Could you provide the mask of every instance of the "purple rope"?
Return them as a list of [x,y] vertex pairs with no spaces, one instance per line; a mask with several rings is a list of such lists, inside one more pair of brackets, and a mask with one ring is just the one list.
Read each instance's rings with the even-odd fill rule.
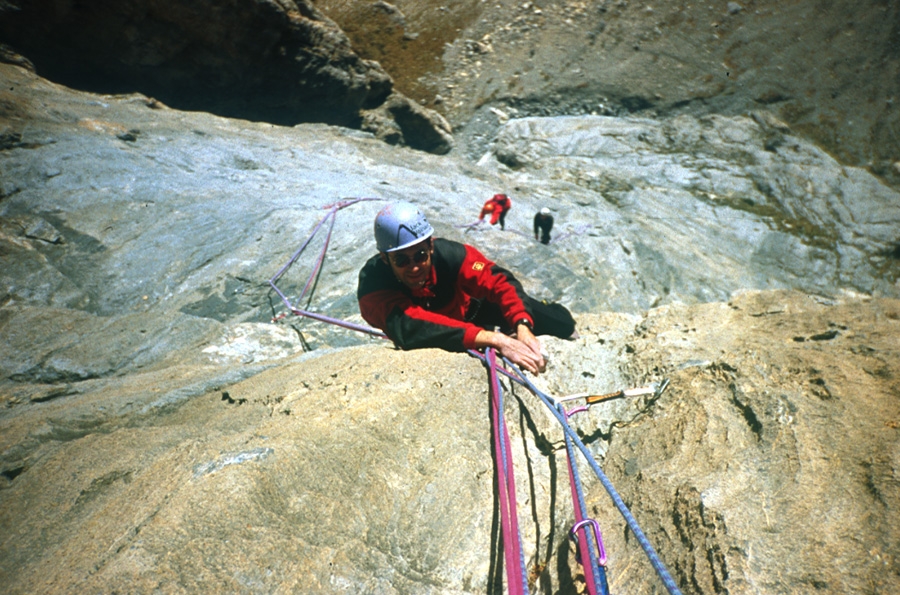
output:
[[[270,285],[274,285],[275,281],[277,281],[305,250],[308,245],[329,216],[327,215],[318,222],[311,234],[301,246],[292,256],[289,260],[269,281]],[[290,307],[290,303],[286,304]]]
[[473,229],[485,223],[484,220],[479,219],[472,223],[461,225],[455,226],[455,228],[468,230]]
[[[303,298],[321,267],[330,242],[337,212],[360,202],[369,201],[381,201],[386,199],[371,197],[360,197],[358,198],[345,198],[324,207],[328,212],[315,226],[310,235],[283,267],[269,280],[269,284],[292,313],[309,317],[317,318],[312,314],[294,306],[289,298],[277,287],[276,283],[295,262],[306,249],[327,220],[332,219],[324,246],[317,260],[315,267],[297,301],[299,303]],[[380,333],[371,328],[331,318],[323,321],[370,334]]]
[[508,230],[503,230],[505,231],[519,235],[525,238],[531,240],[532,236],[525,232],[519,230],[513,229],[506,229]]
[[323,322],[329,323],[349,329],[386,339],[387,337],[383,332],[368,326],[362,325],[339,319],[311,312],[298,308],[292,307],[291,310],[293,314],[310,318]]

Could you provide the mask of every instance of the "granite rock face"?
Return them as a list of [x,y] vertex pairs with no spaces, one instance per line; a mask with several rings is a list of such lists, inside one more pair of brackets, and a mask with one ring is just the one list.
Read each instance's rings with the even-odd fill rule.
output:
[[747,117],[676,117],[668,119],[619,118],[600,116],[513,119],[501,127],[490,151],[480,160],[484,166],[504,165],[512,170],[516,186],[538,195],[580,233],[603,237],[610,247],[597,255],[617,251],[636,252],[643,265],[625,293],[616,286],[617,300],[646,293],[651,286],[661,296],[674,293],[677,299],[697,299],[716,284],[730,292],[741,287],[802,286],[815,291],[828,291],[828,287],[845,286],[864,291],[897,295],[897,257],[900,241],[900,194],[863,169],[844,166],[818,147],[796,135],[769,113],[759,112]]
[[[372,254],[371,221],[382,200],[411,199],[423,205],[439,235],[472,243],[517,273],[533,295],[560,300],[575,311],[582,337],[573,342],[545,339],[551,368],[535,382],[552,395],[612,391],[669,377],[670,387],[661,397],[611,401],[572,419],[685,593],[892,592],[900,587],[897,529],[898,436],[897,259],[889,230],[896,214],[894,192],[863,171],[843,167],[784,129],[767,150],[773,122],[749,118],[512,120],[481,163],[390,146],[368,133],[316,123],[285,127],[172,110],[143,95],[100,95],[71,91],[19,67],[0,64],[0,482],[0,575],[7,593],[135,592],[478,593],[501,591],[485,371],[474,358],[436,351],[398,352],[384,341],[292,316],[268,284],[339,200],[370,197],[338,211],[309,309],[359,323],[354,284],[361,263]],[[573,594],[584,586],[567,535],[572,522],[561,432],[542,404],[518,387],[506,386],[506,416],[510,424],[526,559],[535,592]],[[588,505],[605,533],[613,592],[660,593],[662,588],[598,482],[587,480]],[[330,227],[327,222],[277,286],[297,301]],[[502,190],[514,200],[505,231],[472,224],[484,200]],[[549,246],[533,240],[530,217],[548,203],[559,221]]]
[[[497,592],[501,588],[485,374],[475,359],[436,351],[399,352],[373,344],[270,361],[269,369],[246,379],[221,379],[178,405],[159,401],[213,371],[185,364],[111,380],[76,383],[69,393],[8,409],[3,417],[2,572],[8,593],[152,592],[457,593]],[[545,340],[553,364],[541,383],[558,396],[585,390],[604,391],[668,375],[672,386],[659,399],[611,402],[578,415],[573,422],[606,470],[684,593],[860,592],[874,585],[885,593],[897,589],[897,459],[900,453],[896,336],[900,301],[850,298],[821,303],[801,293],[747,293],[727,303],[656,309],[643,316],[579,315],[583,338],[574,344]],[[536,593],[577,593],[584,587],[567,535],[572,522],[561,433],[540,401],[520,389],[507,387],[506,414],[511,429],[526,562]],[[612,589],[641,593],[662,592],[657,578],[604,491],[583,466],[589,508],[603,529]],[[233,360],[228,366],[247,373],[250,366]]]
[[[900,502],[898,488],[898,350],[890,335],[898,329],[897,300],[833,299],[777,292],[740,292],[727,302],[693,307],[666,307],[651,311],[635,328],[627,369],[632,373],[670,376],[673,391],[646,416],[628,424],[614,424],[605,468],[629,505],[650,513],[654,525],[647,533],[660,549],[678,551],[670,561],[687,593],[894,592],[900,579],[895,551],[900,537],[886,517]],[[629,587],[648,582],[645,564],[618,578]],[[596,509],[608,511],[608,498],[595,499]],[[859,534],[874,531],[857,542]]]

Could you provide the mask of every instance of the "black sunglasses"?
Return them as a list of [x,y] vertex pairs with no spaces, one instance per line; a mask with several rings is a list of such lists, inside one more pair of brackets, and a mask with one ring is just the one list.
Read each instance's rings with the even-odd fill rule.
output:
[[394,265],[399,268],[405,268],[409,266],[414,262],[420,265],[426,263],[430,257],[430,252],[427,248],[423,248],[413,254],[412,258],[402,253],[395,254],[390,257]]

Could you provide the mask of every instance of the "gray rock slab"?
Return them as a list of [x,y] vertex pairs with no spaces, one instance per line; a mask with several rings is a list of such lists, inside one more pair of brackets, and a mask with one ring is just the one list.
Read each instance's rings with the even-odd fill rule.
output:
[[[427,351],[401,353],[383,341],[291,316],[268,285],[335,203],[346,198],[411,199],[421,203],[440,235],[472,243],[519,275],[532,295],[560,300],[575,310],[583,336],[574,342],[545,340],[551,364],[539,385],[554,394],[603,393],[668,377],[673,385],[660,399],[617,400],[578,416],[577,429],[602,463],[685,592],[897,592],[896,467],[898,434],[896,256],[887,229],[896,222],[895,195],[865,173],[840,167],[803,141],[747,118],[652,120],[511,120],[481,164],[388,146],[365,133],[321,125],[279,127],[164,109],[140,97],[92,96],[51,85],[21,69],[2,64],[3,129],[21,139],[0,149],[0,292],[0,576],[8,593],[132,592],[481,593],[499,589],[486,382],[483,367],[466,355]],[[511,427],[525,554],[536,592],[579,593],[583,583],[566,535],[572,520],[560,432],[549,413],[528,392],[508,386],[505,411]],[[374,252],[369,232],[379,201],[364,201],[339,211],[309,308],[360,323],[354,295],[358,266]],[[606,534],[614,592],[658,593],[659,583],[598,484],[590,481],[587,502]],[[325,240],[328,226],[277,283],[291,299],[298,300]],[[485,197],[506,190],[514,200],[506,231],[472,224]],[[532,239],[531,216],[549,204],[559,225],[547,247]],[[495,158],[506,150],[522,159]]]

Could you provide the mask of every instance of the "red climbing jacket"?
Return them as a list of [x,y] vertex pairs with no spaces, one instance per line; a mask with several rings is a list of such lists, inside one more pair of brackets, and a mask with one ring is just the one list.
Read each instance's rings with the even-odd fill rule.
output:
[[473,247],[449,240],[437,238],[433,241],[434,248],[430,281],[422,289],[412,290],[396,279],[390,266],[377,255],[369,259],[360,272],[357,294],[361,314],[369,324],[384,331],[393,342],[404,350],[431,347],[457,352],[474,348],[475,337],[482,328],[465,321],[473,298],[482,299],[497,304],[510,326],[524,318],[533,323],[533,318],[524,304],[525,293],[521,285],[510,272],[495,264]]
[[487,214],[491,214],[490,224],[495,225],[507,211],[511,210],[511,200],[504,194],[495,194],[492,198],[485,202],[479,217],[479,219],[483,219]]

